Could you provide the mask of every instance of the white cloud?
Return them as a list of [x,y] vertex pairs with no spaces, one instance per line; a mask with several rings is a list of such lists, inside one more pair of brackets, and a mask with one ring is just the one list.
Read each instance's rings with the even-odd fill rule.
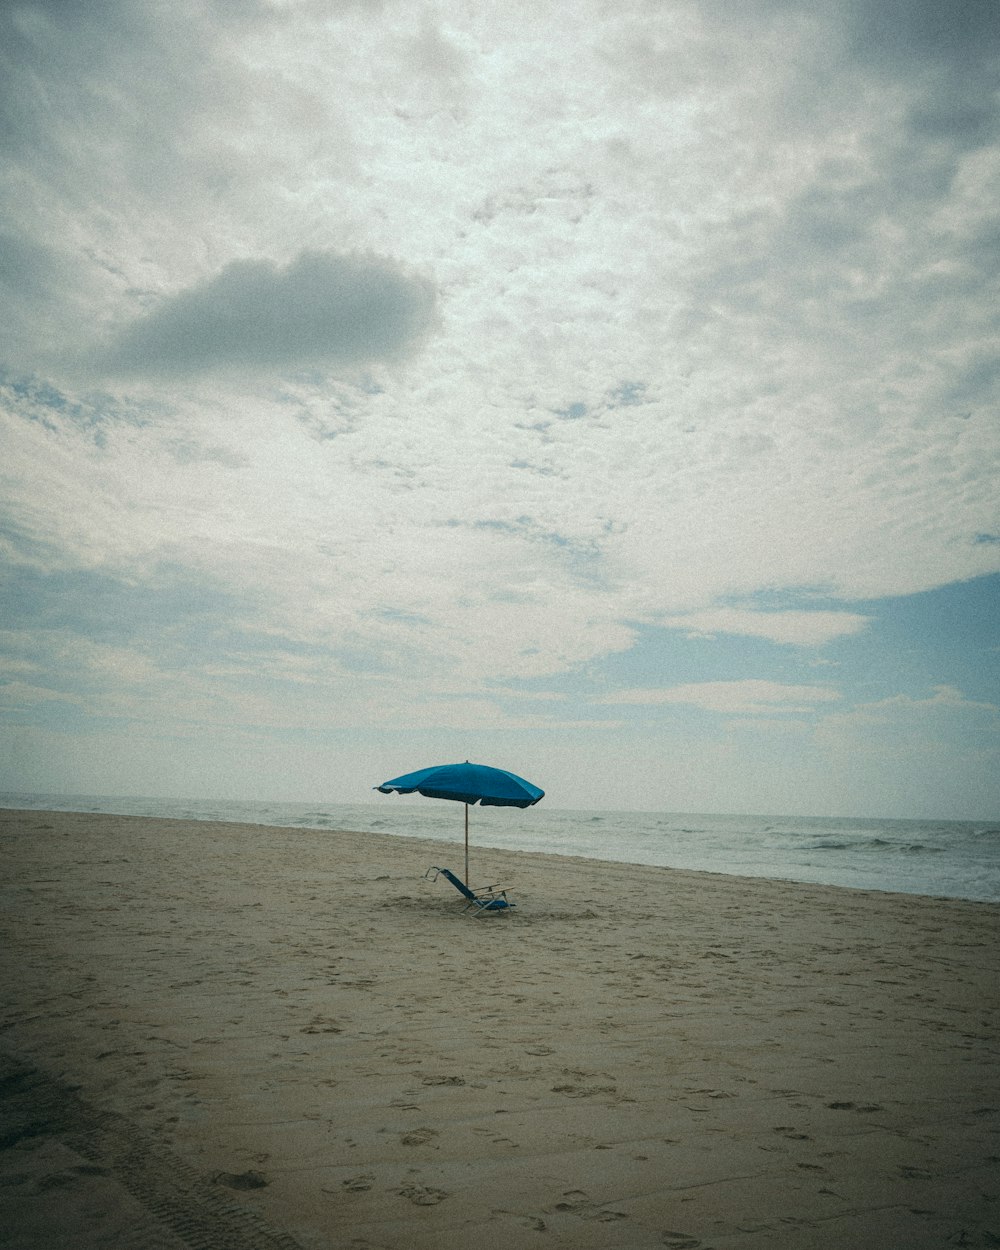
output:
[[[926,4],[704,3],[529,5],[442,11],[428,5],[69,6],[31,0],[0,12],[5,218],[0,254],[6,332],[3,360],[3,553],[37,593],[35,628],[52,623],[59,597],[71,632],[99,633],[112,600],[122,669],[104,674],[124,692],[184,661],[208,683],[188,697],[206,707],[221,684],[274,679],[274,722],[295,724],[294,689],[316,686],[358,723],[420,722],[427,695],[481,697],[478,725],[497,715],[496,683],[565,684],[567,720],[587,721],[586,699],[649,626],[725,640],[742,637],[807,649],[838,643],[838,690],[851,683],[850,653],[877,633],[878,608],[851,603],[923,591],[1000,569],[996,532],[995,207],[1000,191],[991,25],[971,0],[951,23]],[[827,706],[831,699],[789,683],[688,682],[665,700],[765,717]],[[266,693],[244,689],[225,714],[268,717]],[[83,655],[51,654],[50,664],[73,677]],[[473,723],[474,704],[456,699],[446,718]],[[301,704],[303,723],[322,724],[320,706]]]
[[684,704],[719,713],[754,715],[783,712],[799,714],[814,711],[818,705],[836,701],[841,697],[838,691],[826,686],[796,685],[756,679],[686,683],[670,687],[627,690],[606,697],[603,701],[609,704],[654,705]]
[[837,638],[857,634],[869,624],[869,618],[855,613],[826,611],[781,611],[767,612],[727,608],[718,608],[679,616],[661,618],[660,623],[666,627],[686,630],[696,634],[712,635],[718,633],[759,637],[778,643],[802,646],[821,646]]
[[0,704],[14,710],[39,704],[62,703],[81,703],[79,699],[61,692],[17,680],[0,683]]
[[969,818],[993,819],[997,808],[996,778],[1000,772],[1000,706],[988,700],[971,698],[954,687],[940,686],[927,695],[899,694],[831,711],[816,724],[813,735],[814,752],[823,760],[832,785],[853,794],[853,810],[873,810],[876,802],[886,803],[892,811],[937,813],[943,817],[962,812]]
[[906,694],[896,694],[880,700],[858,704],[844,711],[838,711],[825,721],[822,731],[834,733],[867,729],[876,726],[902,727],[931,725],[940,714],[986,714],[986,719],[995,718],[995,728],[1000,729],[1000,706],[985,700],[971,699],[953,686],[942,685],[935,687],[931,695],[921,698]]

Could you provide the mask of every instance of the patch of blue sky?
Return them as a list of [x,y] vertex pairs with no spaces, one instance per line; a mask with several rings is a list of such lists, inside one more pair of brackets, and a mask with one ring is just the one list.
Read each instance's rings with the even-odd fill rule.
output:
[[[647,384],[641,381],[631,380],[623,380],[605,393],[598,406],[597,411],[628,407],[636,407],[648,401]],[[584,400],[569,401],[563,407],[550,409],[555,416],[564,421],[578,421],[591,414],[593,407]]]
[[120,643],[167,633],[177,633],[196,623],[203,627],[206,621],[225,632],[242,604],[234,595],[176,568],[164,567],[158,571],[156,585],[135,584],[106,573],[88,570],[40,572],[26,568],[13,568],[0,587],[0,611],[9,629],[68,630],[102,643]]
[[[750,680],[837,689],[837,682],[828,668],[817,669],[814,665],[815,651],[774,642],[763,638],[719,633],[711,635],[642,625],[637,631],[637,642],[630,651],[609,656],[600,665],[599,682],[611,694],[637,689],[659,690],[677,686]],[[786,714],[779,704],[774,707],[775,714]]]
[[764,591],[728,604],[758,611],[846,611],[869,619],[863,630],[836,638],[819,647],[803,647],[717,634],[709,646],[695,652],[670,645],[669,655],[692,654],[703,680],[716,680],[720,665],[735,674],[788,681],[787,673],[821,672],[826,665],[845,695],[867,699],[902,694],[923,698],[939,685],[951,685],[973,698],[1000,699],[1000,575],[993,574],[911,595],[844,602],[819,587]]
[[26,415],[35,416],[32,410],[36,404],[43,409],[47,408],[59,412],[65,412],[79,406],[67,399],[65,395],[48,382],[35,377],[13,374],[0,367],[0,386],[4,387],[12,398],[24,402],[29,409]]
[[647,384],[640,381],[623,381],[608,393],[606,402],[609,408],[637,406],[647,401]]
[[[763,680],[821,684],[826,678],[817,678],[815,669],[810,668],[808,655],[800,654],[800,649],[757,638],[725,634],[712,635],[639,623],[630,623],[636,640],[628,650],[612,653],[589,662],[570,672],[541,677],[520,683],[525,690],[545,690],[570,697],[594,700],[636,689],[653,690],[700,682],[737,681],[750,677]],[[620,716],[623,707],[618,704],[610,710]]]
[[[991,574],[908,596],[851,605],[873,619],[865,637],[839,640],[824,651],[834,659],[842,658],[856,673],[855,680],[884,691],[888,682],[895,686],[895,692],[918,696],[940,685],[952,685],[970,698],[1000,703],[1000,574]],[[863,674],[857,671],[863,663],[867,668]]]
[[[804,646],[724,632],[709,633],[632,622],[635,640],[631,648],[593,660],[572,671],[515,683],[527,693],[547,691],[574,701],[592,702],[632,690],[661,690],[681,685],[752,680],[821,687],[838,693],[841,707],[901,696],[927,700],[939,686],[951,686],[968,700],[1000,704],[1000,575],[990,575],[915,595],[850,603],[809,595],[807,604],[792,592],[754,596],[755,610],[849,610],[870,619],[862,631],[836,638],[821,646]],[[674,715],[674,704],[648,706],[645,714]],[[817,710],[830,712],[833,702],[821,702]],[[612,705],[616,716],[624,714],[624,705]],[[775,714],[790,715],[776,705]]]
[[54,432],[58,431],[61,423],[67,423],[89,432],[98,446],[104,446],[105,440],[104,426],[108,421],[143,428],[170,411],[164,401],[132,399],[126,404],[103,391],[71,398],[51,383],[34,375],[16,374],[0,366],[0,388],[12,410],[24,419],[35,422]]
[[[257,690],[285,687],[300,658],[307,668],[331,660],[347,671],[372,673],[391,666],[361,639],[328,646],[307,643],[282,633],[255,628],[258,606],[251,591],[240,596],[181,570],[162,570],[157,585],[133,584],[101,572],[79,571],[45,573],[15,568],[0,588],[0,617],[5,623],[7,656],[29,666],[33,684],[49,687],[42,674],[59,673],[53,689],[84,698],[107,683],[107,674],[89,667],[90,647],[106,647],[146,657],[158,673],[188,673],[213,668],[215,681],[256,683]],[[78,662],[72,662],[73,646],[80,647]]]
[[[0,682],[0,722],[7,729],[43,728],[63,732],[76,731],[84,735],[93,731],[94,713],[86,698],[76,692],[67,694],[48,680],[33,686],[27,696],[17,684]],[[119,727],[124,732],[130,722],[121,720]],[[103,717],[100,726],[105,729],[108,723]],[[60,679],[59,686],[67,684]]]

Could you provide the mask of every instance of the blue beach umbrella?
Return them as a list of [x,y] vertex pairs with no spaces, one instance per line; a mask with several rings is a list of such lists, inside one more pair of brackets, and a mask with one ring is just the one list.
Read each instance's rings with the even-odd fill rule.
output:
[[425,796],[462,802],[465,806],[465,879],[468,884],[468,807],[478,802],[483,806],[510,806],[526,808],[538,802],[544,795],[544,791],[509,771],[467,762],[425,768],[390,780],[375,788],[381,793],[420,794]]

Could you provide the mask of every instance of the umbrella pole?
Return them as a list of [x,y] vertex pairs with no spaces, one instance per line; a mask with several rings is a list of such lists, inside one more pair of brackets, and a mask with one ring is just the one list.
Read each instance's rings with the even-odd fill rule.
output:
[[468,886],[469,883],[469,858],[468,835],[468,814],[469,806],[467,802],[464,805],[464,823],[465,845],[465,881]]

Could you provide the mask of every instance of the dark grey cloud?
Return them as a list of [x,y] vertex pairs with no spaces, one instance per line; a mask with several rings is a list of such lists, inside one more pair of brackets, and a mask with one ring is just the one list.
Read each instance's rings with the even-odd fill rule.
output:
[[416,348],[434,323],[435,293],[429,282],[405,272],[394,260],[376,256],[307,251],[283,269],[266,260],[234,261],[203,283],[165,299],[149,315],[127,326],[105,352],[101,363],[112,372],[129,375],[182,375],[235,370],[267,373],[302,367],[359,363],[400,358]]
[[801,100],[810,92],[838,103],[842,95],[848,101],[862,86],[853,75],[900,83],[936,99],[933,107],[963,115],[994,113],[996,60],[1000,54],[1000,9],[995,0],[843,0],[835,5],[826,0],[745,0],[737,7],[724,0],[700,0],[699,10],[723,45],[727,35],[751,46],[777,35],[779,39],[806,37],[797,54],[803,77]]
[[237,0],[232,5],[190,4],[145,7],[126,0],[95,0],[81,5],[59,0],[0,1],[0,201],[3,205],[4,236],[0,241],[0,294],[5,312],[0,330],[0,362],[19,371],[58,371],[77,358],[88,331],[107,321],[128,287],[144,280],[126,272],[128,258],[143,250],[139,238],[145,222],[168,256],[176,238],[190,238],[205,226],[201,189],[219,177],[220,155],[200,139],[205,118],[238,119],[245,107],[226,41],[230,20],[245,19],[246,30],[261,6]]
[[815,21],[825,33],[825,61],[829,61],[840,45],[851,57],[900,73],[909,73],[915,65],[953,65],[966,70],[989,59],[1000,47],[1000,21],[996,0],[841,0],[837,5],[825,0],[744,0],[736,7],[727,0],[699,0],[698,10],[708,20],[728,26],[735,24],[742,34],[785,28],[801,17]]
[[845,45],[848,62],[874,79],[897,84],[908,96],[904,135],[909,146],[944,147],[958,154],[988,144],[996,138],[1000,109],[996,88],[1000,66],[1000,9],[994,0],[878,0],[874,3],[854,0],[845,29]]
[[1000,13],[995,0],[855,0],[847,11],[849,15],[852,52],[860,58],[887,67],[912,67],[918,64],[949,64],[966,71],[995,55],[1000,47]]
[[[0,363],[17,372],[93,382],[103,375],[178,377],[212,370],[275,371],[397,358],[414,348],[433,322],[434,289],[390,259],[319,251],[301,254],[282,270],[264,259],[236,262],[180,293],[164,294],[179,254],[220,255],[213,242],[225,234],[237,205],[258,221],[273,187],[284,186],[295,171],[282,165],[282,143],[266,141],[262,118],[282,119],[299,97],[281,76],[246,67],[238,48],[286,19],[265,0],[183,1],[162,8],[111,0],[75,5],[59,0],[25,0],[0,7],[0,195],[6,215],[0,245],[0,291],[7,313],[0,335]],[[313,124],[326,126],[330,119],[322,110]]]
[[47,180],[58,180],[61,170],[78,176],[90,157],[99,153],[119,166],[127,159],[151,162],[183,139],[184,120],[219,93],[210,75],[211,54],[220,36],[207,12],[195,13],[181,5],[160,9],[113,0],[74,5],[63,0],[26,0],[0,6],[0,148],[10,159],[24,162]]

